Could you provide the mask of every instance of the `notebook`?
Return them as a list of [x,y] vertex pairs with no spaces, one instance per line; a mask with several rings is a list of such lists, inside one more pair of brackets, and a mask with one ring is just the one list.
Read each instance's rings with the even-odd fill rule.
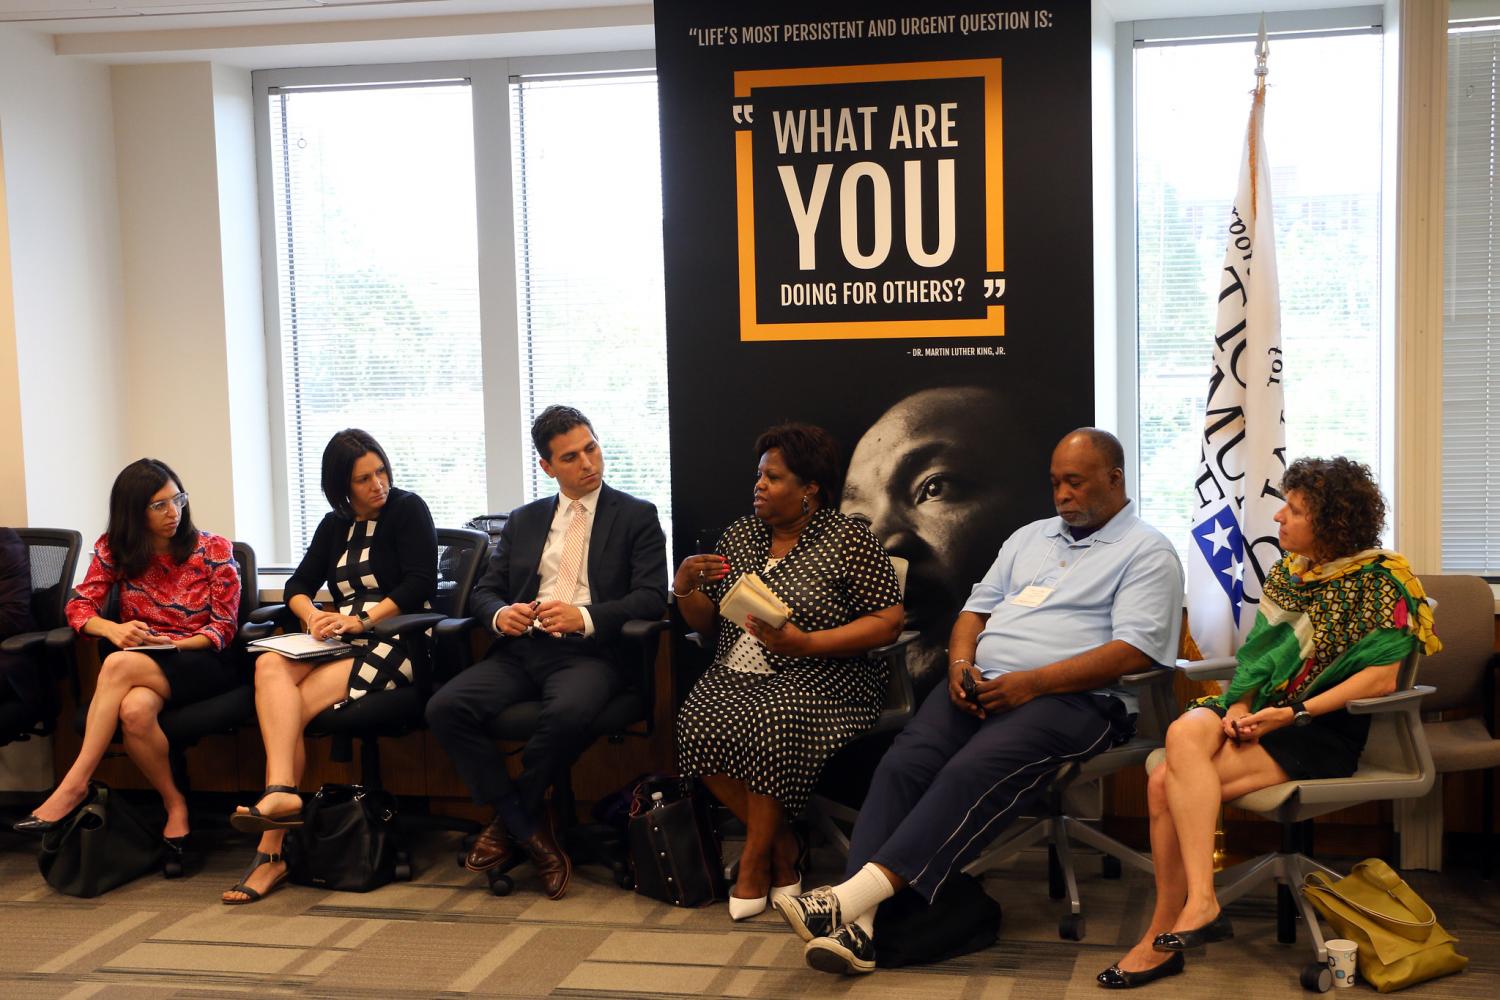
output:
[[790,616],[790,609],[768,586],[757,573],[747,573],[740,576],[729,589],[720,602],[720,614],[726,619],[742,627],[747,617],[753,616],[774,628],[779,628]]
[[265,651],[272,651],[294,660],[306,660],[346,655],[355,649],[350,643],[332,639],[319,640],[306,633],[297,632],[273,636],[253,641],[247,644],[249,648]]

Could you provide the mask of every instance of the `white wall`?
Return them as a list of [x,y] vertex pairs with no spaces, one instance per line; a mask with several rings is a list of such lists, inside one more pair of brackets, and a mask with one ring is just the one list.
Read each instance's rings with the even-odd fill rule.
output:
[[4,194],[7,203],[14,322],[0,314],[0,356],[13,351],[19,378],[19,408],[0,405],[0,432],[9,444],[0,455],[12,454],[18,438],[24,462],[24,500],[6,492],[23,480],[15,469],[0,467],[0,521],[77,528],[90,542],[104,527],[109,485],[127,460],[122,372],[125,360],[120,309],[122,290],[109,71],[102,66],[54,56],[50,37],[0,23],[0,128],[4,141]]
[[220,238],[229,415],[233,469],[233,523],[224,530],[232,530],[235,538],[250,542],[264,563],[272,553],[273,526],[269,468],[271,459],[268,383],[261,275],[253,102],[250,72],[214,64],[212,74]]
[[243,539],[262,550],[269,544],[268,438],[249,75],[203,63],[115,66],[112,71],[125,298],[128,440],[135,451],[162,459],[176,470],[191,493],[194,518],[199,527]]

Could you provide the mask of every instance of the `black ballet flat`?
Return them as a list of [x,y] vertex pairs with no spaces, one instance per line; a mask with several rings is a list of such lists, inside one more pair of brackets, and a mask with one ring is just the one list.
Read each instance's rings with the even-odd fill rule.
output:
[[1167,952],[1179,952],[1211,943],[1232,939],[1234,935],[1233,926],[1222,910],[1212,921],[1196,929],[1159,934],[1153,941],[1153,947],[1156,951]]
[[43,835],[54,830],[63,820],[50,821],[37,818],[33,813],[12,825],[12,830],[17,833],[24,834]]
[[1162,978],[1183,973],[1185,966],[1185,958],[1178,952],[1159,965],[1148,970],[1133,972],[1124,971],[1113,965],[1099,974],[1095,979],[1101,987],[1109,989],[1128,989],[1140,987]]

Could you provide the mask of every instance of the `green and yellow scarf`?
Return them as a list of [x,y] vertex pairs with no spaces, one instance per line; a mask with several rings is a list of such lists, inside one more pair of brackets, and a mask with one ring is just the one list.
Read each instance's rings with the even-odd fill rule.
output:
[[1390,550],[1370,549],[1345,558],[1312,567],[1304,557],[1289,554],[1275,566],[1265,582],[1256,621],[1237,654],[1238,666],[1226,693],[1194,702],[1228,707],[1253,690],[1252,711],[1293,700],[1303,700],[1334,685],[1367,666],[1388,664],[1403,659],[1418,642],[1428,656],[1442,648],[1433,630],[1433,618],[1420,583],[1403,556]]

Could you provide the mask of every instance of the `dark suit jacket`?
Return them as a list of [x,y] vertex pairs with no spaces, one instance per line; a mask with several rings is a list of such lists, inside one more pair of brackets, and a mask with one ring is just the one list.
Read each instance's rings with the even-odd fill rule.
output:
[[[586,559],[591,602],[587,607],[594,629],[594,640],[610,646],[618,639],[624,622],[633,619],[657,620],[666,612],[667,569],[664,537],[654,505],[603,484],[596,509]],[[505,605],[536,600],[540,584],[538,565],[559,500],[556,496],[537,500],[510,512],[486,569],[471,598],[471,613],[489,629],[496,612]]]

